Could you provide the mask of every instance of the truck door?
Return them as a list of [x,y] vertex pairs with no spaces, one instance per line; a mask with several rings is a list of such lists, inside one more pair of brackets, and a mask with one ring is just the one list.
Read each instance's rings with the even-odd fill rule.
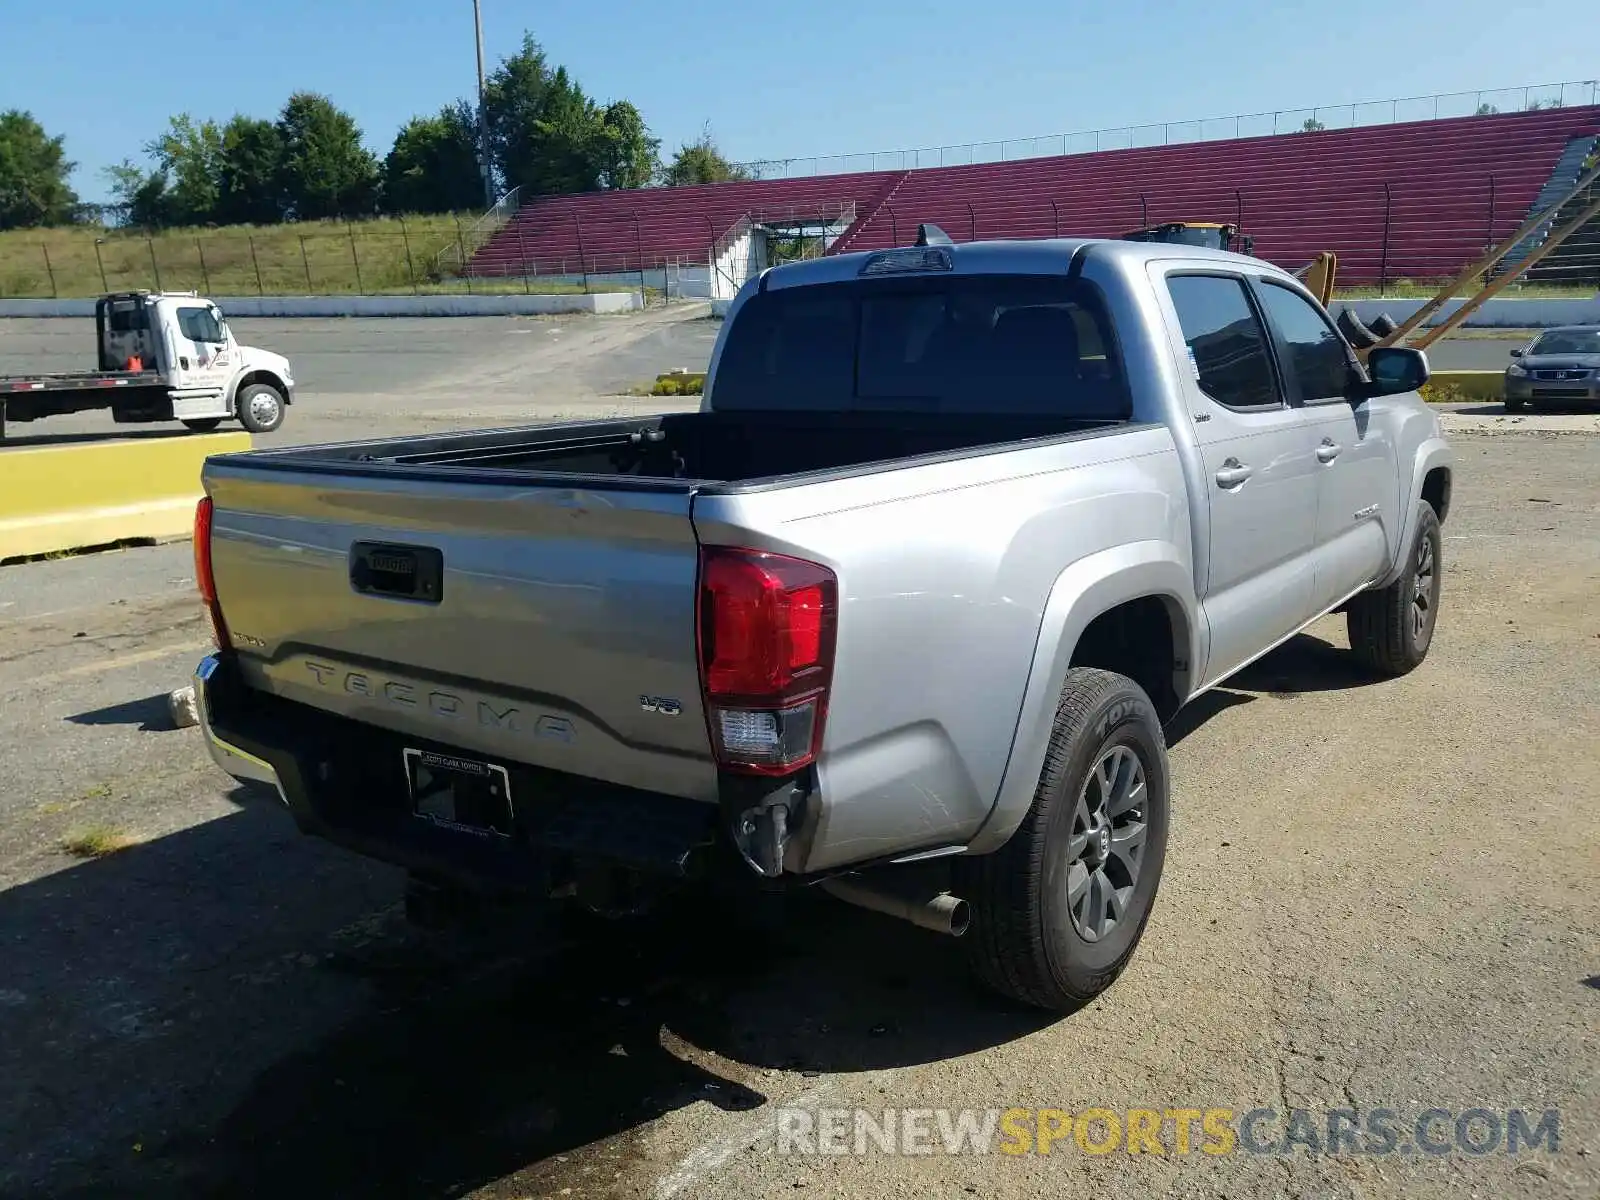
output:
[[1210,647],[1202,678],[1206,685],[1226,676],[1306,622],[1312,614],[1314,572],[1312,555],[1317,509],[1315,438],[1308,439],[1301,414],[1289,406],[1273,360],[1268,332],[1243,276],[1215,270],[1193,271],[1181,263],[1152,264],[1152,271],[1166,271],[1165,286],[1177,324],[1171,331],[1174,353],[1180,356],[1187,403],[1203,463],[1203,481],[1209,528],[1206,578],[1197,581],[1210,631]]
[[235,352],[229,344],[221,322],[213,306],[203,301],[178,302],[173,308],[170,332],[174,350],[172,377],[174,417],[178,419],[200,418],[226,415],[226,393],[235,365]]
[[1384,573],[1394,557],[1399,531],[1397,453],[1387,420],[1374,419],[1384,400],[1352,403],[1352,391],[1360,376],[1347,343],[1321,309],[1287,285],[1262,278],[1254,286],[1273,333],[1292,404],[1300,406],[1308,436],[1316,442],[1318,502],[1314,552],[1314,607],[1320,611],[1334,606]]

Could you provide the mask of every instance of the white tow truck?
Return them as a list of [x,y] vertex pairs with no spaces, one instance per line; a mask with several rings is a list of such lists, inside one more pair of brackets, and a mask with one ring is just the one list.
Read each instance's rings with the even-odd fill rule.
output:
[[281,425],[295,389],[289,361],[281,355],[236,342],[218,305],[196,294],[140,291],[107,294],[97,301],[95,311],[98,369],[85,372],[16,375],[0,374],[0,440],[8,422],[26,422],[57,415],[110,408],[116,423],[180,422],[192,430],[209,431],[235,417],[250,433],[271,433]]

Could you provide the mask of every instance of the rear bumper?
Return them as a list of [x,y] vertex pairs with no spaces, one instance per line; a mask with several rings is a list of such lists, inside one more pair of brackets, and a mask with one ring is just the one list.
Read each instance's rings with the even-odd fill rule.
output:
[[546,890],[569,874],[574,862],[601,862],[658,875],[684,877],[700,869],[720,840],[717,807],[676,797],[638,791],[508,762],[516,805],[516,830],[512,838],[483,837],[439,827],[411,813],[401,756],[405,745],[451,753],[453,747],[423,743],[247,688],[226,653],[207,656],[193,675],[200,728],[212,760],[233,779],[273,787],[302,831],[364,855],[481,892]]

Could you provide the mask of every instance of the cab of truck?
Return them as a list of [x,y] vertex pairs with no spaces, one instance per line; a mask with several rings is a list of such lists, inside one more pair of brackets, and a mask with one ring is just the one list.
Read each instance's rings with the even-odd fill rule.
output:
[[174,417],[193,428],[211,428],[235,414],[250,432],[269,432],[282,423],[284,406],[293,401],[294,380],[288,360],[282,355],[238,342],[219,306],[194,292],[156,293],[140,291],[107,294],[97,301],[95,313],[99,371],[149,373],[149,382],[163,384],[170,389]]

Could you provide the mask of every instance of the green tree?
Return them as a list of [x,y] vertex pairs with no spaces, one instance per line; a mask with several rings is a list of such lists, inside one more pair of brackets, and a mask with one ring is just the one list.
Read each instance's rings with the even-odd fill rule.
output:
[[662,172],[662,182],[668,186],[687,186],[710,183],[749,180],[752,174],[742,165],[729,162],[716,147],[708,125],[695,142],[680,146],[672,161]]
[[326,96],[302,91],[289,97],[276,124],[282,146],[279,181],[286,216],[298,220],[365,215],[375,211],[380,172],[375,157],[361,143],[361,131],[351,116],[336,107]]
[[449,107],[432,117],[415,117],[401,129],[383,165],[383,208],[392,213],[435,213],[480,208],[483,196],[472,108],[463,102]]
[[79,200],[67,181],[75,165],[64,157],[64,137],[51,138],[30,113],[14,109],[0,113],[0,229],[62,224],[72,221]]
[[145,169],[128,159],[102,170],[108,181],[113,200],[108,208],[118,223],[125,226],[145,228],[158,228],[171,224],[171,201],[168,192],[168,177],[164,171]]
[[536,159],[530,180],[534,191],[540,193],[570,193],[597,190],[600,186],[600,167],[596,154],[600,115],[596,107],[563,67],[559,67],[550,78],[543,96],[540,117],[534,124]]
[[501,183],[534,195],[645,186],[654,172],[658,147],[634,104],[622,100],[602,108],[587,96],[563,66],[552,68],[542,48],[531,35],[525,35],[521,51],[503,60],[486,82],[484,108],[492,163]]
[[648,185],[659,170],[659,139],[652,138],[642,116],[634,105],[627,101],[618,101],[607,106],[600,115],[593,152],[597,165],[601,186],[610,189],[642,188]]
[[178,225],[204,224],[215,219],[221,188],[223,149],[222,132],[213,120],[196,122],[187,112],[170,119],[167,131],[146,146],[146,151],[156,162],[158,172],[165,178],[163,223]]
[[283,159],[283,141],[277,126],[268,120],[236,115],[223,127],[216,221],[221,224],[269,224],[281,221],[283,214],[280,173]]

